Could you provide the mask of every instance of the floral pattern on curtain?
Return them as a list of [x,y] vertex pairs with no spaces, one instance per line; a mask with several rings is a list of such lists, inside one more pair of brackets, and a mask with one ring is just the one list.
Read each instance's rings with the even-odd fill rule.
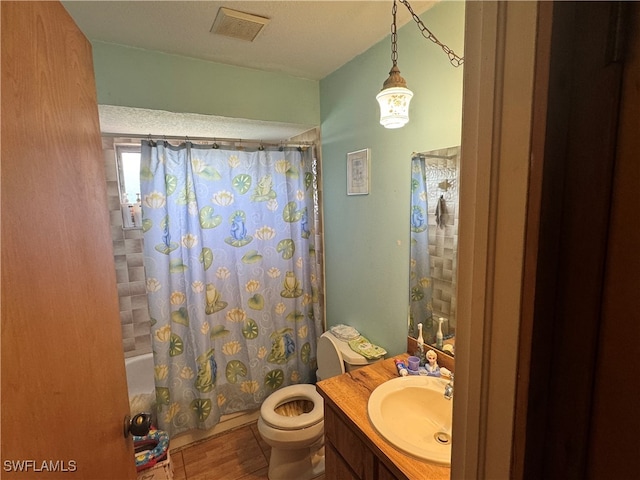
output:
[[420,156],[414,156],[411,161],[411,201],[410,224],[410,280],[409,319],[409,335],[417,338],[418,332],[417,323],[423,323],[423,336],[426,343],[434,343],[436,331],[433,320],[432,293],[432,282],[430,270],[428,213],[428,203],[425,159]]
[[176,147],[163,142],[142,141],[141,180],[146,281],[152,327],[158,419],[158,427],[172,435],[188,430],[213,428],[223,414],[258,408],[267,395],[286,385],[315,382],[316,340],[322,332],[322,311],[317,297],[322,274],[316,262],[314,242],[314,150],[291,148],[278,149],[236,150],[186,143]]

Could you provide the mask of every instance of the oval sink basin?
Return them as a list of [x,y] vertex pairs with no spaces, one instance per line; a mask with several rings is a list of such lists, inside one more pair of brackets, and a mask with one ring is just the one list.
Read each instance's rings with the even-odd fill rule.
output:
[[451,455],[452,401],[444,398],[444,391],[449,379],[425,376],[408,376],[392,379],[382,384],[373,391],[368,401],[368,413],[370,421],[379,434],[392,445],[401,451],[420,459],[449,466]]

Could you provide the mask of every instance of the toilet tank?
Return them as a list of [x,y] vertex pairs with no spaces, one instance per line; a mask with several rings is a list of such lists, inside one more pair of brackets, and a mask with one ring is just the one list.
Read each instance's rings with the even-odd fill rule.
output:
[[[335,336],[329,331],[327,331],[321,336],[330,339],[336,350],[336,355],[340,360],[334,358],[327,361],[331,362],[342,361],[344,366],[344,371],[349,372],[357,369],[377,362],[382,359],[369,360],[360,354],[351,349],[348,342],[342,340]],[[342,372],[332,371],[332,375],[325,375],[323,378],[322,373],[327,370],[320,364],[321,360],[319,357],[318,374],[318,378],[325,379]]]

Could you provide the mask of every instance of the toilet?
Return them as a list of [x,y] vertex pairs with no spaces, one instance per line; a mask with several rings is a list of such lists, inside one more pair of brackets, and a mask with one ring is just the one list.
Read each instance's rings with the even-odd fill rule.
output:
[[[272,393],[262,404],[257,426],[262,439],[271,447],[268,475],[269,480],[308,480],[324,474],[324,416],[323,399],[316,390],[315,385],[302,384],[285,387]],[[351,349],[348,343],[339,339],[329,332],[325,332],[318,340],[317,350],[318,380],[325,379],[374,363],[380,360],[369,360]]]

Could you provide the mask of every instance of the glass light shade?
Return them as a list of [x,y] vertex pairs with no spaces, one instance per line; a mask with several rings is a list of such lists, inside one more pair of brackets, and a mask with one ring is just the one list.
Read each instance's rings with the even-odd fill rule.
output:
[[413,92],[406,88],[402,87],[390,87],[382,90],[376,97],[380,107],[380,124],[389,129],[400,128],[409,122],[409,108],[410,102],[413,96]]

